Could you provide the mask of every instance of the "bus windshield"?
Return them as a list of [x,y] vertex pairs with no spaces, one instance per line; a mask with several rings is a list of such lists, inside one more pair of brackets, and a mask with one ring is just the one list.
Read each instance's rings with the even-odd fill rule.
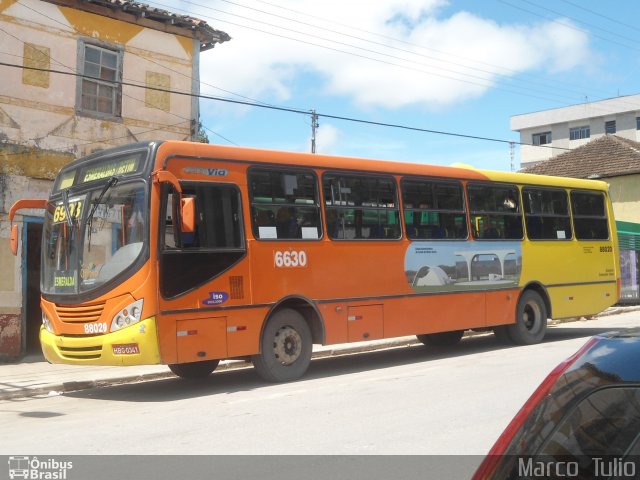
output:
[[42,293],[47,294],[70,294],[85,293],[97,288],[127,269],[136,261],[143,249],[147,226],[145,183],[141,181],[131,181],[119,184],[115,176],[80,194],[63,194],[60,199],[51,201],[47,206],[43,231]]

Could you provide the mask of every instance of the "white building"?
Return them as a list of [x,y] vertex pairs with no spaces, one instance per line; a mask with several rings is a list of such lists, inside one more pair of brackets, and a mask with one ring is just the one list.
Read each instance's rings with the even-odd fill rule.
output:
[[612,134],[635,141],[640,141],[640,94],[637,94],[542,111],[512,116],[510,124],[511,129],[520,133],[521,151],[521,168],[531,167],[537,163],[583,145],[593,139],[608,134]]

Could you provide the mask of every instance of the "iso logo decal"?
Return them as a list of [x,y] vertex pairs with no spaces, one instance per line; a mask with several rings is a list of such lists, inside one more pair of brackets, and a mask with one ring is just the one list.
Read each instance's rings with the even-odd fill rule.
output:
[[72,462],[68,461],[60,461],[50,458],[43,460],[39,460],[38,457],[20,456],[9,456],[8,464],[9,472],[9,477],[11,480],[16,479],[49,480],[67,480],[67,471],[73,468]]

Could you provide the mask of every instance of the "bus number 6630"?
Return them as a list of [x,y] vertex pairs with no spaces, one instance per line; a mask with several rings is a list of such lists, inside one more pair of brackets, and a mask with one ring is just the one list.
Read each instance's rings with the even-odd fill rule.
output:
[[305,267],[307,264],[307,255],[305,251],[297,251],[293,250],[291,251],[276,251],[274,257],[274,263],[277,268],[286,268]]

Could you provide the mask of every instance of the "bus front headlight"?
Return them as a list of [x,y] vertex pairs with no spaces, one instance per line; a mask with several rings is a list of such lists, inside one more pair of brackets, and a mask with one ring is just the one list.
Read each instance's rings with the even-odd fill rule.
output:
[[115,315],[112,320],[110,331],[113,332],[139,322],[141,319],[143,304],[143,298],[128,305],[118,312]]
[[42,313],[42,323],[45,329],[46,330],[50,333],[54,333],[53,328],[51,322],[47,316],[43,311]]

